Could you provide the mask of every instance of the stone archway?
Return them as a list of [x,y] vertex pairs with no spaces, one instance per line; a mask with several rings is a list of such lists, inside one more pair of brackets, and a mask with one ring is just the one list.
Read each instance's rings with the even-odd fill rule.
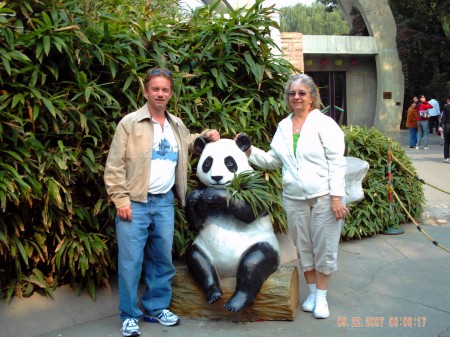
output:
[[404,76],[402,70],[402,65],[397,53],[396,34],[397,31],[396,24],[387,0],[337,0],[350,25],[352,18],[350,14],[352,7],[358,9],[363,18],[370,35],[375,39],[378,49],[378,53],[375,58],[377,73],[377,91],[376,103],[373,126],[381,131],[393,131],[399,129],[402,115],[404,92]]

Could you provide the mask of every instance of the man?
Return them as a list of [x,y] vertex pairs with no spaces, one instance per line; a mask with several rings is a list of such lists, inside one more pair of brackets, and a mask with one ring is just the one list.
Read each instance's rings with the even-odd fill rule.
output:
[[[430,117],[428,121],[429,123],[429,134],[434,134],[432,133],[438,134],[439,125],[440,107],[438,101],[436,100],[434,95],[432,95],[430,100],[427,102],[433,106],[434,107],[428,110]],[[435,130],[433,133],[433,129]]]
[[443,126],[444,146],[444,158],[443,162],[445,163],[449,163],[450,159],[449,160],[450,154],[449,155],[450,141],[450,94],[447,98],[446,103],[443,108],[442,112],[441,123],[442,128]]
[[[172,261],[172,248],[174,229],[174,186],[180,202],[184,207],[187,183],[188,151],[199,134],[191,134],[181,120],[172,114],[168,113],[166,109],[173,92],[173,74],[165,69],[150,69],[144,80],[144,95],[148,102],[136,111],[125,116],[118,124],[110,149],[105,168],[104,179],[108,195],[116,207],[116,235],[118,247],[118,273],[120,302],[119,307],[123,336],[140,336],[138,321],[143,317],[145,321],[158,322],[166,326],[177,325],[181,319],[168,310],[172,294],[171,284],[175,271]],[[143,312],[138,305],[138,287],[143,266],[146,286],[142,299]],[[201,134],[212,142],[221,138],[217,130],[206,130]]]

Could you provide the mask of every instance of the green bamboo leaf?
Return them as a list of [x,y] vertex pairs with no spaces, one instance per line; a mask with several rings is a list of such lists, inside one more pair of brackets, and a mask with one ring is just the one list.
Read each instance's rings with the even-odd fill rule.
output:
[[89,159],[92,163],[95,163],[95,156],[94,152],[91,148],[87,148],[85,151],[85,153]]
[[77,28],[74,32],[77,37],[80,38],[81,41],[89,45],[92,43],[90,41],[82,31],[78,29]]
[[81,274],[84,278],[86,275],[86,271],[89,267],[89,263],[87,258],[85,254],[81,253],[78,259],[78,263],[81,271]]
[[66,252],[66,247],[69,242],[68,238],[63,239],[65,240],[60,241],[60,242],[56,248],[55,250],[56,254],[56,265],[58,269],[58,271],[61,267],[61,260],[64,254],[65,256]]
[[84,132],[89,133],[88,123],[86,115],[80,112],[79,114],[79,118],[80,126]]
[[64,51],[62,50],[67,48],[67,46],[65,40],[57,36],[53,36],[53,45],[56,46],[56,47],[61,54]]
[[11,68],[9,60],[4,57],[5,54],[2,53],[0,59],[2,60],[2,64],[4,68],[8,74],[10,77],[11,75]]
[[57,111],[52,102],[46,98],[44,97],[42,97],[42,100],[44,104],[47,108],[54,118],[56,118],[56,115]]
[[85,246],[83,246],[84,248],[82,254],[85,253],[85,249],[89,254],[92,254],[91,247],[89,240],[89,238],[87,234],[82,232],[83,231],[77,230],[76,231],[77,233],[79,238],[83,244]]
[[13,50],[9,53],[9,57],[10,55],[11,59],[13,59],[23,63],[30,63],[31,61],[29,57],[25,54],[21,52],[18,50]]
[[11,299],[13,294],[14,294],[16,286],[16,282],[17,280],[13,278],[14,279],[11,279],[8,285],[7,291],[6,294],[7,301],[9,304],[10,299]]
[[14,95],[12,101],[11,108],[15,108],[19,103],[24,103],[24,98],[23,94],[19,94],[19,93]]
[[97,48],[93,51],[93,53],[102,65],[106,64],[105,63],[105,54],[101,47],[101,46],[96,45],[93,47]]
[[87,288],[88,292],[94,301],[96,299],[96,295],[95,286],[94,280],[89,276],[87,278]]
[[9,173],[14,178],[14,182],[18,184],[23,189],[19,192],[27,193],[30,192],[31,188],[30,187],[23,179],[19,174],[16,169],[16,168],[6,163],[2,162],[0,162],[0,168],[3,168],[4,171]]
[[43,37],[43,41],[44,53],[48,56],[50,52],[51,45],[51,41],[50,36],[46,35]]
[[14,245],[13,247],[18,249],[18,251],[19,251],[23,261],[27,266],[29,265],[28,256],[24,247],[20,239],[14,236],[11,239]]
[[33,284],[38,286],[39,288],[44,289],[48,287],[48,283],[45,280],[45,278],[43,274],[39,269],[35,268],[34,270],[33,268],[32,274],[29,278],[29,282]]
[[117,68],[117,64],[112,60],[110,60],[109,63],[109,67],[111,75],[111,76],[113,79],[116,78],[117,73],[118,69]]
[[66,161],[58,155],[54,155],[53,158],[53,160],[57,163],[58,167],[62,170],[67,170],[68,168]]
[[17,153],[12,151],[4,150],[6,151],[0,151],[8,154],[15,159],[20,162],[23,162],[23,158]]
[[133,76],[128,76],[128,78],[127,78],[123,87],[122,90],[125,91],[128,89],[132,82],[133,82],[134,78]]
[[51,202],[52,200],[61,210],[63,207],[63,202],[60,193],[60,187],[58,183],[52,179],[47,180],[47,190],[50,197]]

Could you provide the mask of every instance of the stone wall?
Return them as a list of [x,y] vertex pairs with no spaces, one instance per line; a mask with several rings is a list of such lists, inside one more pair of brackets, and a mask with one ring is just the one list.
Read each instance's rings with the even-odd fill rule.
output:
[[303,43],[303,39],[302,38],[303,34],[294,32],[282,32],[281,35],[281,41],[282,57],[288,61],[296,67],[302,72],[304,71]]

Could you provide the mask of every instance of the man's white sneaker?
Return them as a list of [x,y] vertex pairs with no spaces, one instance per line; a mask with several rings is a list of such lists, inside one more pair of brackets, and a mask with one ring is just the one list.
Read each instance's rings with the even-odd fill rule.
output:
[[424,150],[428,150],[429,149],[427,145],[426,147],[425,145]]
[[446,158],[442,161],[445,163],[449,163],[449,158]]
[[128,318],[124,320],[123,323],[121,331],[122,331],[122,335],[126,337],[131,336],[140,336],[140,331],[139,327],[138,322],[136,319],[132,318]]
[[177,324],[180,322],[180,318],[176,315],[170,311],[166,309],[164,309],[157,315],[153,316],[149,315],[145,315],[144,318],[145,321],[155,323],[157,322],[165,326],[172,326]]

